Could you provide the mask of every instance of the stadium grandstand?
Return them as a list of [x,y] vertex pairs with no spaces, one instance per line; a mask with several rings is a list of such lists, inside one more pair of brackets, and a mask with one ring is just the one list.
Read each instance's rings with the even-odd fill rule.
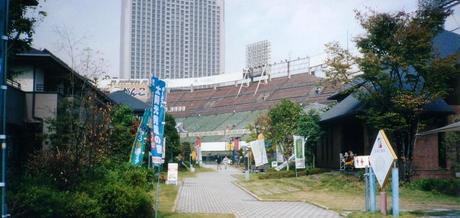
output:
[[[265,113],[274,105],[285,99],[289,99],[298,103],[305,109],[313,108],[318,109],[324,107],[328,102],[327,97],[336,91],[323,88],[320,84],[323,64],[313,64],[310,56],[291,60],[286,60],[260,67],[263,71],[256,71],[252,69],[247,69],[240,73],[231,73],[202,78],[166,80],[168,89],[167,103],[168,111],[176,118],[177,128],[180,133],[182,141],[194,142],[196,137],[200,135],[202,142],[218,142],[227,141],[231,138],[236,137],[244,138],[249,132],[247,128],[260,114]],[[119,80],[113,79],[104,85],[106,90],[110,92],[123,90],[127,93],[144,101],[148,100],[148,80]]]
[[170,90],[167,101],[168,105],[168,111],[176,117],[177,127],[181,135],[182,140],[193,142],[196,136],[200,136],[204,142],[211,141],[225,141],[232,137],[242,137],[250,132],[246,127],[255,120],[257,116],[268,111],[274,105],[285,99],[289,99],[298,103],[306,109],[313,108],[317,109],[327,104],[327,97],[332,94],[334,90],[324,90],[320,85],[320,78],[315,76],[310,73],[299,73],[299,74],[238,84],[218,87],[187,90]]

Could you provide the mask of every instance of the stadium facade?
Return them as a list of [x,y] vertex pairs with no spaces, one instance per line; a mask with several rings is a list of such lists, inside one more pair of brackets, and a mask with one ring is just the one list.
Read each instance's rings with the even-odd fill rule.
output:
[[225,54],[224,38],[225,24],[224,20],[225,14],[224,0],[153,0],[149,1],[141,0],[122,0],[120,60],[120,79],[141,79],[148,78],[153,74],[163,79],[194,78],[215,75],[223,73],[225,68],[224,58]]

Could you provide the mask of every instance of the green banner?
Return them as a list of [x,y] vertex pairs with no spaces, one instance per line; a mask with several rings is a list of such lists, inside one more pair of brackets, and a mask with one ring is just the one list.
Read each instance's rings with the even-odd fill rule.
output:
[[148,121],[150,117],[150,110],[146,109],[144,112],[144,114],[140,124],[136,133],[135,139],[133,143],[130,159],[130,164],[133,166],[141,166],[142,164],[144,151],[145,149],[145,144],[146,136],[148,129]]

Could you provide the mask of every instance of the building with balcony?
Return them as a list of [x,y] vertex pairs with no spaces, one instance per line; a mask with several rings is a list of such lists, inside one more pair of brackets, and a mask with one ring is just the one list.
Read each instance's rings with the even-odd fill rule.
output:
[[114,103],[110,98],[96,87],[91,81],[77,73],[61,60],[46,49],[42,50],[31,49],[30,51],[24,52],[16,55],[11,62],[8,69],[9,75],[7,82],[7,104],[6,108],[7,126],[7,138],[9,151],[9,156],[15,165],[23,163],[27,153],[43,148],[47,144],[43,142],[42,137],[48,130],[46,121],[57,117],[60,113],[59,106],[65,100],[77,100],[81,99],[83,93],[91,90],[94,94],[96,103],[102,105],[106,105]]

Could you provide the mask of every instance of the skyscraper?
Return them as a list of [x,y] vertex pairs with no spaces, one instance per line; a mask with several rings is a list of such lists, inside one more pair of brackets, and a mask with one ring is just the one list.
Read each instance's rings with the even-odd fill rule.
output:
[[120,74],[120,79],[139,79],[148,78],[152,74],[164,79],[189,78],[216,75],[224,72],[224,0],[122,0]]

